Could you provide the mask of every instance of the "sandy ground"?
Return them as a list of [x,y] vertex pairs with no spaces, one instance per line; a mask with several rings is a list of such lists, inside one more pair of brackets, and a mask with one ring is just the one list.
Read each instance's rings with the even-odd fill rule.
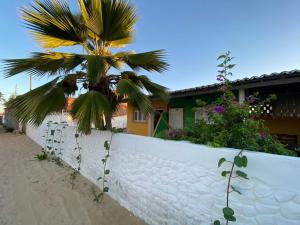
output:
[[141,220],[135,217],[109,197],[105,197],[101,204],[93,201],[92,184],[80,175],[77,179],[75,188],[72,190],[69,181],[70,169],[64,168],[57,165],[53,162],[32,160],[36,154],[40,152],[40,147],[24,135],[0,133],[0,225],[140,225],[144,224]]

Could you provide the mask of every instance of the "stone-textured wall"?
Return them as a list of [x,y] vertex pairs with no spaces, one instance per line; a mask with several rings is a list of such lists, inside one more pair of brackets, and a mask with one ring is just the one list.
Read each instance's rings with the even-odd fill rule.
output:
[[[226,179],[220,176],[221,169],[217,168],[218,159],[224,156],[228,159],[232,159],[238,150],[221,148],[215,149],[201,145],[196,145],[184,142],[166,141],[148,137],[137,136],[126,134],[113,134],[111,157],[108,165],[112,175],[108,176],[110,189],[109,195],[129,210],[149,224],[154,225],[208,225],[215,219],[222,219],[222,209],[225,205],[225,199]],[[246,170],[249,176],[249,180],[234,179],[233,183],[242,194],[231,193],[231,206],[236,210],[237,225],[300,225],[300,159],[296,158],[251,152],[246,152],[249,161],[249,165]],[[82,148],[82,174],[93,182],[97,184],[97,177],[102,176],[101,161],[104,151],[103,142],[110,139],[110,132],[93,131],[90,136],[80,136],[79,141]],[[75,127],[68,127],[64,132],[64,142],[63,159],[72,166],[76,166],[76,156],[74,135]],[[45,125],[38,128],[27,127],[27,135],[43,146],[44,140],[43,136]]]

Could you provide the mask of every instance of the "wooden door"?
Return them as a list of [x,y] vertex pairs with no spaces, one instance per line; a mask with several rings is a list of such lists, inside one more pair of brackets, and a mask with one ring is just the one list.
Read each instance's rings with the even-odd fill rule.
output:
[[176,129],[183,129],[184,125],[183,127],[183,108],[170,108],[169,111],[169,123],[171,127],[171,128]]

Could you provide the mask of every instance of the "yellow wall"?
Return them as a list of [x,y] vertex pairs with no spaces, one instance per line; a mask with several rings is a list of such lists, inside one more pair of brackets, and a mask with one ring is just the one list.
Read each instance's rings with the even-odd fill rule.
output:
[[128,104],[127,109],[127,132],[131,134],[141,135],[146,136],[148,135],[148,119],[145,120],[145,122],[135,122],[134,119],[134,112],[135,108],[132,105]]
[[[147,117],[145,122],[135,122],[134,119],[134,112],[135,108],[132,105],[128,104],[127,111],[127,132],[131,134],[141,135],[144,136],[148,136],[148,119]],[[156,100],[152,100],[152,104],[154,109],[162,109],[166,111],[167,111],[167,104],[163,101],[158,99]]]
[[298,137],[298,144],[300,144],[300,118],[265,118],[266,126],[271,130],[269,131],[273,134],[282,134],[297,135]]

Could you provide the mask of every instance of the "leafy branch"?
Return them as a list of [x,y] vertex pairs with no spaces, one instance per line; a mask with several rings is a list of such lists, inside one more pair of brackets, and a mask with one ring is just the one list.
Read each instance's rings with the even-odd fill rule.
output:
[[[248,164],[248,159],[243,154],[244,149],[243,149],[235,156],[233,161],[229,161],[224,157],[220,159],[218,163],[218,167],[220,167],[226,162],[232,165],[231,166],[230,170],[225,170],[221,172],[221,175],[228,178],[226,192],[226,207],[223,208],[223,216],[226,221],[226,225],[228,225],[229,221],[234,222],[236,221],[235,213],[233,209],[229,206],[229,198],[231,193],[234,192],[241,194],[241,193],[236,187],[232,185],[232,179],[236,178],[249,179],[246,173],[240,170],[235,170],[235,167],[242,168],[246,168]],[[229,71],[234,68],[235,64],[231,64],[232,57],[229,51],[224,54],[218,57],[218,60],[224,60],[217,67],[221,68],[217,77],[218,81],[223,82],[222,92],[223,90],[223,96],[222,100],[224,105],[219,109],[214,109],[221,113],[225,110],[232,108],[234,101],[234,96],[231,90],[230,82],[228,78],[230,76],[232,76],[232,72]],[[213,225],[221,225],[221,222],[219,220],[215,220]],[[240,141],[244,143],[244,139]],[[235,172],[235,177],[234,175]]]

